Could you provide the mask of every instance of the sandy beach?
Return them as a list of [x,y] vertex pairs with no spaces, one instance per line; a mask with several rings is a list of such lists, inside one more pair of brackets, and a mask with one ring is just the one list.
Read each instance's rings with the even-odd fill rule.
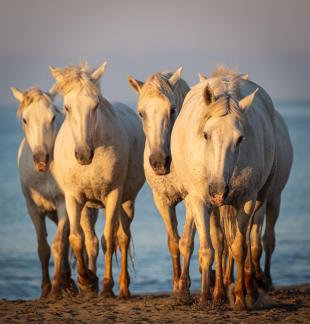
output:
[[208,305],[201,305],[195,302],[195,295],[192,305],[181,305],[168,295],[156,295],[152,294],[136,295],[127,300],[121,300],[117,298],[110,299],[96,298],[88,299],[79,297],[63,299],[58,301],[46,300],[34,300],[28,301],[20,300],[10,301],[0,300],[0,323],[24,323],[28,322],[49,323],[110,323],[114,322],[139,323],[155,323],[159,322],[174,323],[267,323],[275,322],[284,323],[310,323],[310,284],[298,286],[280,287],[262,297],[265,305],[260,309],[250,311],[236,312],[230,310],[228,303],[220,306]]

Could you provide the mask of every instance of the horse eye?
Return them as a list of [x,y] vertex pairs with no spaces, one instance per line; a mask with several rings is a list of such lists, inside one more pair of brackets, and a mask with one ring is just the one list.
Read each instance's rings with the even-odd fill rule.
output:
[[65,105],[64,107],[65,111],[69,112],[69,110],[68,106]]
[[27,122],[25,118],[24,119],[23,117],[23,122],[26,126]]
[[56,116],[54,115],[51,121],[52,124],[55,120]]
[[99,103],[98,102],[94,108],[95,111],[99,106]]
[[138,112],[139,116],[142,118],[143,118],[143,114],[140,112]]
[[237,141],[237,145],[238,145],[243,141],[245,137],[243,135],[239,137]]
[[209,139],[209,135],[205,132],[204,133],[204,137],[207,141]]
[[171,111],[170,109],[171,114],[174,114],[176,112],[176,108],[175,107],[171,107]]

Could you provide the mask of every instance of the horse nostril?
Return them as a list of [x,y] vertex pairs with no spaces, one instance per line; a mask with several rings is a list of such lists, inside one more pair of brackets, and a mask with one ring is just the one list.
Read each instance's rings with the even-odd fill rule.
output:
[[92,160],[94,156],[94,150],[90,150],[90,160]]
[[167,169],[169,167],[171,160],[171,156],[167,156],[165,160],[165,168]]
[[49,161],[49,154],[47,153],[45,157],[45,163],[48,163]]
[[209,192],[210,196],[213,196],[213,191],[212,186],[213,185],[209,184]]
[[77,151],[75,151],[75,157],[77,160],[79,156]]
[[226,198],[228,194],[229,190],[229,187],[226,183],[224,191],[224,198]]

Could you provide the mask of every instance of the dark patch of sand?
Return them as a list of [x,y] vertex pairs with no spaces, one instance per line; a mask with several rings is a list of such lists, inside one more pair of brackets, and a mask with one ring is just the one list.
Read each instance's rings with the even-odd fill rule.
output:
[[230,310],[229,305],[200,305],[195,302],[185,305],[179,304],[171,297],[167,295],[136,295],[127,300],[122,300],[117,298],[109,299],[98,297],[90,299],[78,297],[62,299],[58,301],[46,300],[36,300],[28,301],[18,300],[12,301],[0,300],[0,323],[27,323],[31,322],[38,323],[111,323],[115,322],[138,323],[155,323],[159,322],[172,323],[269,323],[277,322],[282,323],[310,323],[310,285],[306,285],[277,288],[263,297],[264,301],[259,309],[255,310],[238,312]]

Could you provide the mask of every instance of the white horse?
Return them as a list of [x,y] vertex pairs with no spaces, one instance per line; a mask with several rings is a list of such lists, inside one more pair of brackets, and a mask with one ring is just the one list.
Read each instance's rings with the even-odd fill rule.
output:
[[[232,205],[237,211],[235,222],[231,222],[230,233],[225,232],[226,237],[232,238],[229,243],[237,268],[237,278],[235,288],[235,308],[241,309],[245,308],[244,293],[244,284],[247,292],[247,300],[249,305],[253,303],[254,294],[252,280],[253,274],[250,241],[250,233],[253,221],[254,212],[264,203],[267,191],[275,166],[275,158],[276,144],[273,106],[261,92],[255,96],[258,86],[237,76],[217,76],[200,83],[192,88],[185,99],[181,113],[178,118],[173,129],[171,142],[172,156],[177,174],[188,194],[186,198],[194,216],[200,242],[199,255],[202,274],[202,297],[207,298],[210,294],[210,270],[213,260],[213,252],[210,235],[210,213],[209,206]],[[222,251],[220,239],[212,241],[218,259],[217,263],[221,263],[218,250]]]
[[117,232],[117,242],[121,250],[122,260],[120,279],[120,297],[129,297],[129,276],[127,268],[127,257],[130,240],[130,224],[134,215],[134,205],[136,196],[145,181],[143,169],[143,150],[145,138],[139,118],[130,108],[122,104],[112,105],[101,95],[99,80],[104,72],[106,64],[102,64],[98,69],[91,71],[88,66],[60,68],[51,68],[51,72],[56,81],[56,90],[63,95],[66,114],[65,120],[58,134],[54,150],[56,170],[56,176],[65,194],[65,200],[70,222],[70,233],[69,240],[77,258],[79,288],[91,291],[96,289],[96,277],[93,272],[88,269],[82,257],[83,237],[80,222],[82,208],[86,205],[98,208],[105,208],[106,221],[102,241],[102,245],[105,256],[105,272],[102,295],[113,296],[112,256],[115,248],[115,232]]
[[[133,89],[139,94],[137,109],[141,117],[146,138],[144,153],[144,168],[147,181],[152,189],[155,204],[165,223],[168,235],[168,245],[171,256],[173,268],[173,292],[176,293],[179,289],[179,281],[181,272],[180,263],[179,238],[175,208],[178,203],[183,200],[183,195],[179,188],[178,180],[174,171],[173,164],[171,160],[170,143],[171,134],[174,123],[180,111],[185,96],[190,89],[186,82],[181,77],[182,68],[180,68],[173,73],[157,73],[151,76],[144,82],[139,81],[130,76],[128,78],[129,83]],[[180,241],[180,249],[184,248],[187,243],[192,253],[194,231],[190,242]],[[186,276],[187,286],[190,287],[189,277]]]
[[[11,91],[20,104],[17,115],[21,117],[25,137],[21,142],[18,152],[18,164],[22,191],[25,196],[28,212],[35,227],[38,243],[38,251],[42,269],[42,290],[41,297],[47,297],[51,289],[53,294],[57,297],[61,292],[61,288],[75,292],[76,287],[71,277],[70,267],[68,261],[68,243],[69,227],[66,209],[63,195],[52,173],[53,163],[53,148],[57,132],[57,128],[55,124],[56,110],[53,104],[54,94],[44,92],[37,88],[31,88],[23,92],[13,87]],[[55,264],[53,286],[51,284],[48,267],[50,255],[50,247],[47,241],[47,234],[45,221],[46,215],[57,224],[57,229],[56,236],[53,242],[52,249]]]
[[[276,154],[275,158],[276,164],[272,179],[269,186],[265,203],[262,207],[255,212],[251,236],[251,246],[256,280],[260,286],[268,290],[272,288],[272,281],[270,271],[271,261],[271,257],[275,247],[275,226],[279,213],[280,208],[281,194],[288,180],[293,160],[293,150],[287,126],[284,120],[278,111],[274,110],[274,120],[276,144]],[[227,265],[227,270],[224,279],[225,287],[231,283],[232,279],[233,261],[231,253]],[[264,243],[265,257],[265,268],[263,273],[260,266],[260,260],[262,253],[262,241],[261,237],[263,224],[266,215],[266,225],[263,239]],[[238,75],[238,71],[229,70],[224,66],[219,66],[212,76],[229,75]],[[259,91],[264,97],[270,106],[272,106],[272,101],[270,97],[263,88],[259,87]],[[227,212],[232,213],[232,208],[224,211],[224,207],[221,207],[222,217],[226,217]],[[244,74],[239,77],[251,83],[247,74]],[[207,78],[203,75],[199,73],[199,78],[200,82],[204,82]],[[252,83],[252,85],[258,87],[256,84]],[[226,259],[223,265],[226,266]]]

